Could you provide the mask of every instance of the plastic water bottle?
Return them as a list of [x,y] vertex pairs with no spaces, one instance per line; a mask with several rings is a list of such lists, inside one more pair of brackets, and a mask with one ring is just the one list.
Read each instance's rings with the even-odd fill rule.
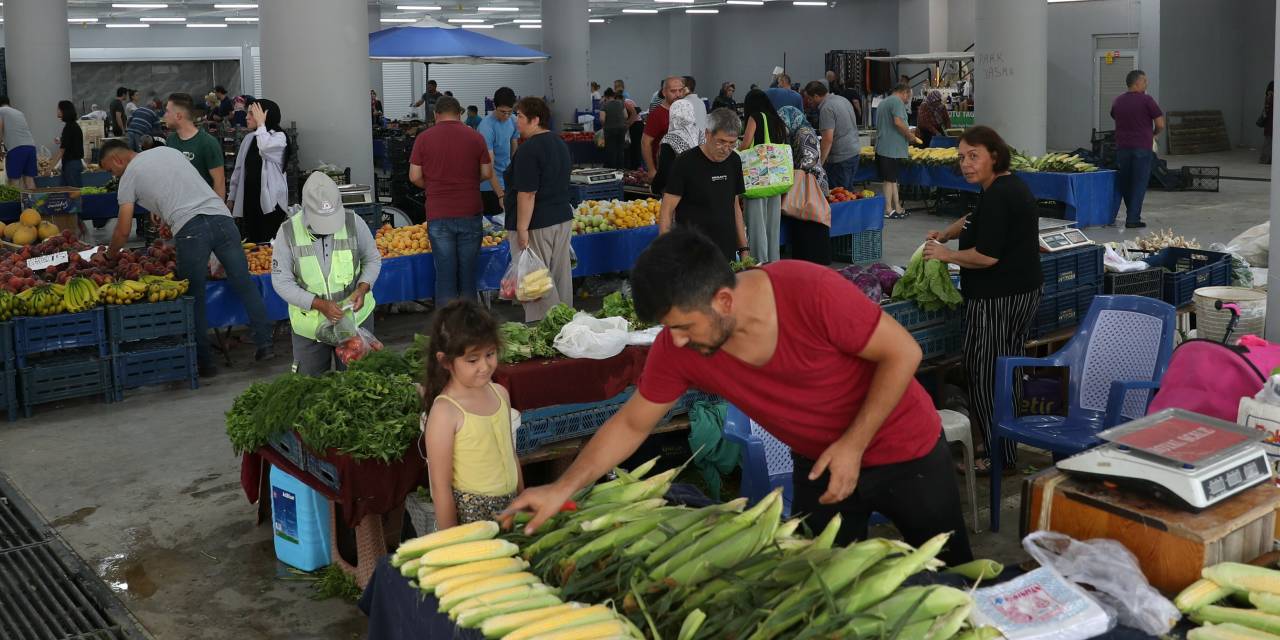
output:
[[284,563],[303,571],[313,571],[328,565],[331,561],[330,542],[330,508],[328,500],[316,491],[291,475],[272,466],[269,476],[273,526],[273,540],[277,558]]

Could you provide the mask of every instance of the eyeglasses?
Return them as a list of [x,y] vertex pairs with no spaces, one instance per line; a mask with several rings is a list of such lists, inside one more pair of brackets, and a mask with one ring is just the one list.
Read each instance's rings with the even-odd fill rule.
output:
[[737,140],[723,140],[712,138],[710,141],[713,147],[720,150],[731,149],[737,144]]
[[509,108],[495,108],[495,113],[505,116],[509,116],[513,113],[513,109]]

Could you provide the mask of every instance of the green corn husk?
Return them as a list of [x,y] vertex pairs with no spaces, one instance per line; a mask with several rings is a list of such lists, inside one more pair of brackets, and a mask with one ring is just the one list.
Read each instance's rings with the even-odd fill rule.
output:
[[1220,585],[1210,580],[1201,578],[1181,591],[1173,601],[1176,608],[1185,613],[1189,613],[1202,606],[1216,603],[1232,595],[1235,590]]
[[956,640],[998,640],[1003,637],[1002,633],[997,628],[990,626],[982,626],[980,627],[966,629],[956,636]]
[[696,635],[698,630],[706,619],[706,615],[701,609],[696,609],[691,612],[684,619],[676,640],[692,640]]
[[1280,640],[1279,636],[1254,629],[1246,626],[1230,623],[1222,624],[1209,624],[1190,630],[1187,634],[1187,640]]
[[935,586],[910,587],[900,590],[879,604],[868,609],[865,616],[857,617],[844,628],[862,637],[872,637],[886,634],[903,622],[910,624],[926,620],[931,621],[960,607],[972,603],[971,599],[966,592],[951,587]]
[[1225,562],[1202,569],[1202,577],[1222,586],[1238,591],[1251,592],[1263,592],[1280,594],[1280,571],[1239,563]]
[[1214,605],[1205,605],[1188,615],[1193,621],[1199,624],[1214,623],[1214,624],[1231,623],[1240,625],[1268,633],[1280,635],[1280,616],[1275,615],[1256,610],[1225,607]]
[[1263,592],[1256,592],[1248,594],[1249,603],[1258,610],[1267,613],[1275,615],[1280,615],[1280,595]]
[[991,580],[997,577],[1005,570],[1002,564],[990,559],[978,559],[970,562],[952,567],[946,569],[946,573],[956,574],[964,577],[972,581],[984,581]]

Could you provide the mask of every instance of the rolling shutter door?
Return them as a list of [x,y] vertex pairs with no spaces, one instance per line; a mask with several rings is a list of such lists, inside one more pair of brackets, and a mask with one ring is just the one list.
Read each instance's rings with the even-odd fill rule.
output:
[[1114,58],[1112,64],[1106,64],[1105,56],[1097,58],[1098,98],[1096,126],[1100,130],[1111,130],[1115,128],[1110,113],[1111,106],[1116,97],[1127,92],[1126,75],[1135,68],[1135,57],[1122,55]]
[[[543,92],[543,63],[535,63],[526,65],[486,64],[477,65],[459,64],[454,65],[444,64],[430,65],[428,78],[437,81],[440,92],[450,91],[464,109],[470,105],[475,105],[483,116],[485,112],[485,98],[491,98],[496,89],[503,86],[511,87],[518,96],[541,96]],[[583,96],[587,95],[584,79]]]
[[252,95],[259,97],[263,96],[261,71],[260,50],[257,46],[251,49],[251,59],[253,67],[252,72]]
[[412,111],[411,106],[417,99],[412,86],[412,63],[406,62],[384,62],[382,66],[383,74],[383,92],[382,97],[384,113],[388,118],[399,119],[407,115]]

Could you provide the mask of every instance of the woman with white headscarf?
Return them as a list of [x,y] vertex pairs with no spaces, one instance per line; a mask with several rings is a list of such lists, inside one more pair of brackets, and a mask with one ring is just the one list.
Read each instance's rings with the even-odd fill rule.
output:
[[698,130],[694,106],[685,100],[675,100],[670,107],[669,124],[667,132],[660,141],[660,147],[657,172],[651,186],[653,193],[659,195],[663,194],[670,174],[670,170],[676,158],[681,154],[700,145],[705,137],[705,132]]

